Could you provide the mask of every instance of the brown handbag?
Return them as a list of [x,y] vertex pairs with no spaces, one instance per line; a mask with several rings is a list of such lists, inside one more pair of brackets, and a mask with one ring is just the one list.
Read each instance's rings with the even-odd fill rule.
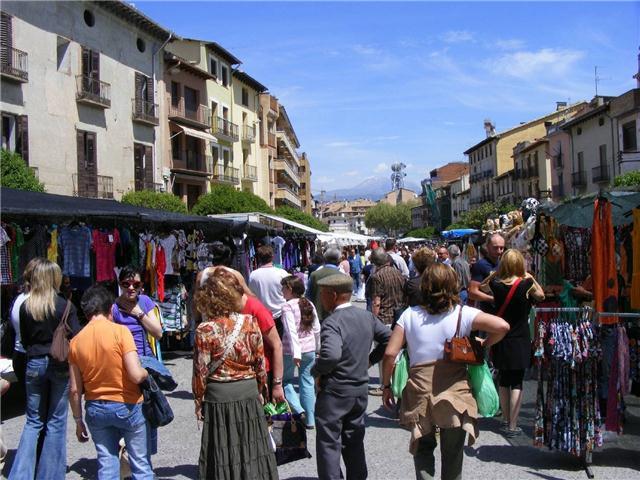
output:
[[59,324],[55,329],[50,349],[50,356],[55,360],[59,362],[66,362],[68,358],[69,348],[71,329],[68,324],[68,319],[70,312],[72,303],[68,299],[63,315]]
[[449,361],[457,363],[461,363],[473,365],[480,365],[484,363],[484,348],[476,339],[467,336],[461,337],[460,334],[461,319],[463,306],[461,304],[458,316],[456,332],[453,338],[445,341],[444,348],[444,358]]

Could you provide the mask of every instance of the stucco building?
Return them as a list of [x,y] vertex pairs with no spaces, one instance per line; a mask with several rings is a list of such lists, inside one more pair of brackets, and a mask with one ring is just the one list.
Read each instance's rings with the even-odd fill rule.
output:
[[164,91],[162,47],[175,36],[125,2],[6,2],[1,5],[2,39],[1,78],[2,146],[19,152],[51,193],[90,197],[119,199],[128,190],[167,188],[159,154],[167,127],[160,122]]
[[301,209],[306,213],[311,215],[313,212],[313,206],[311,190],[311,166],[307,155],[304,151],[300,156],[300,165],[299,169],[300,181],[300,189]]
[[[617,139],[618,149],[615,160],[615,171],[616,175],[625,173],[632,170],[636,170],[640,169],[640,152],[638,148],[638,139],[640,136],[640,88],[636,88],[625,93],[615,98],[611,101],[610,112],[611,117],[615,119],[617,124]],[[640,85],[640,73],[637,77]]]
[[418,199],[418,195],[413,191],[409,189],[403,188],[398,189],[390,191],[383,196],[380,200],[380,202],[388,203],[393,206],[400,204],[408,203]]
[[451,217],[452,223],[457,222],[462,214],[463,213],[469,210],[470,191],[469,180],[469,173],[464,173],[457,179],[450,182],[451,208]]

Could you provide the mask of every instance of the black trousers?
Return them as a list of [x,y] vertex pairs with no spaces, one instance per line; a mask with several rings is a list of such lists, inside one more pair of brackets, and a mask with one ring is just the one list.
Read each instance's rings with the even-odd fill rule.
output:
[[342,397],[322,390],[317,396],[315,413],[316,421],[316,455],[319,480],[337,480],[343,478],[340,467],[340,456],[344,460],[347,480],[357,480],[366,479],[368,474],[367,469],[364,445],[365,425],[365,416],[368,399],[367,394],[356,397]]

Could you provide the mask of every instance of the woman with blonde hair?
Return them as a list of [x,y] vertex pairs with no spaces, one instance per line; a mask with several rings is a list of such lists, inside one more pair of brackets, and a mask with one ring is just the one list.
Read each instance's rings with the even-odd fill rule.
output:
[[421,305],[408,308],[399,318],[384,355],[382,380],[383,384],[383,400],[386,407],[392,410],[396,405],[389,385],[396,357],[406,341],[410,365],[409,378],[402,395],[400,414],[400,423],[411,431],[410,451],[413,455],[417,478],[433,478],[435,474],[434,451],[437,445],[435,428],[440,426],[442,476],[444,480],[461,478],[462,472],[464,439],[468,432],[470,446],[478,436],[477,421],[477,408],[467,376],[466,364],[450,362],[444,359],[444,343],[455,335],[459,323],[461,336],[467,336],[474,330],[488,332],[487,339],[481,340],[487,348],[501,340],[510,327],[504,320],[471,307],[459,305],[457,274],[449,265],[436,263],[425,271],[422,278],[423,301]]
[[499,369],[499,394],[503,420],[503,432],[505,436],[514,437],[523,431],[517,425],[522,399],[522,389],[525,369],[529,368],[531,357],[531,340],[528,320],[533,301],[542,301],[545,297],[543,290],[533,277],[525,270],[525,259],[519,251],[512,249],[503,252],[498,269],[486,280],[494,298],[497,315],[509,323],[510,329],[507,335],[492,348],[492,360],[495,368]]
[[[9,476],[9,480],[30,479],[34,478],[51,480],[64,479],[66,472],[66,431],[68,404],[69,376],[68,362],[57,362],[49,355],[54,333],[61,321],[68,303],[59,293],[62,277],[61,269],[57,264],[45,259],[40,259],[33,267],[30,277],[30,292],[20,309],[20,327],[21,341],[27,355],[26,378],[26,423],[22,433],[16,456]],[[71,305],[67,322],[73,335],[80,331],[80,327],[75,307]],[[44,430],[44,441],[36,471],[36,452],[39,434]]]
[[199,462],[199,478],[278,479],[275,457],[272,450],[260,399],[266,383],[262,335],[259,326],[252,316],[241,314],[244,289],[233,273],[223,269],[217,269],[210,275],[204,276],[195,298],[196,307],[204,319],[196,329],[192,386],[197,420],[204,421]]

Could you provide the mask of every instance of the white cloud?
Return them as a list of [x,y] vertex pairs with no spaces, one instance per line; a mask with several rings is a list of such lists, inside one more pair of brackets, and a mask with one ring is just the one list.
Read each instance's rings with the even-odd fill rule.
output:
[[383,162],[379,162],[374,169],[374,172],[377,173],[381,173],[389,170],[389,166],[385,163]]
[[343,174],[346,176],[350,176],[349,177],[353,176],[357,176],[359,173],[359,171],[357,170],[351,170],[353,171],[349,171]]
[[358,144],[358,142],[340,141],[335,141],[327,143],[326,142],[325,146],[331,148],[342,148],[347,147],[354,146]]
[[353,51],[361,55],[367,56],[378,55],[382,53],[383,52],[379,49],[375,47],[370,45],[357,44],[352,46]]
[[444,33],[440,38],[446,43],[459,43],[472,42],[474,39],[474,35],[472,32],[465,30],[451,30]]
[[545,48],[537,51],[520,51],[503,55],[496,59],[488,61],[486,66],[496,74],[524,78],[534,74],[543,74],[547,76],[561,75],[572,69],[573,65],[584,57],[584,52],[568,49]]
[[493,47],[504,50],[516,50],[524,48],[525,44],[524,40],[512,38],[514,39],[500,39],[496,41],[492,44]]

